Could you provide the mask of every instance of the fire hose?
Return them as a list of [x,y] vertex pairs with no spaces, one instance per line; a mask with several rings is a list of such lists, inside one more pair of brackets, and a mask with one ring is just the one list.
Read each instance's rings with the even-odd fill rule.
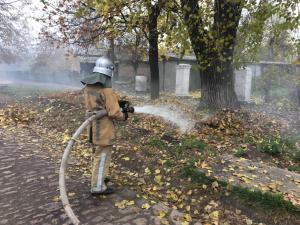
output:
[[[61,162],[59,174],[59,183],[60,197],[65,211],[67,215],[73,224],[76,225],[80,224],[80,222],[76,215],[74,213],[69,202],[67,193],[66,188],[65,179],[65,175],[68,163],[69,156],[73,146],[76,141],[76,140],[80,135],[87,127],[87,126],[91,124],[93,120],[100,119],[108,114],[106,110],[101,110],[96,113],[85,120],[82,124],[76,131],[73,135],[68,143],[67,147],[65,149]],[[134,108],[129,105],[131,104],[127,101],[121,100],[119,102],[120,107],[125,115],[125,120],[128,116],[128,112],[133,113],[134,112]]]
[[69,156],[73,146],[76,141],[76,140],[89,124],[91,124],[93,120],[99,119],[107,115],[107,114],[106,110],[102,110],[98,112],[96,113],[98,114],[93,115],[84,121],[82,125],[78,128],[68,143],[67,147],[65,149],[61,162],[59,174],[59,181],[60,197],[65,211],[67,215],[70,219],[73,224],[76,225],[80,224],[80,222],[76,215],[74,213],[69,202],[67,193],[66,188],[65,179],[65,175],[67,167]]

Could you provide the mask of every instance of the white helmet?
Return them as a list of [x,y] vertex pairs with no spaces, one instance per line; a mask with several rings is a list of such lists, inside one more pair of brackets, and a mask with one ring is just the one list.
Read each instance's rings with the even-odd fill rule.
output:
[[95,66],[93,70],[93,72],[100,73],[105,75],[111,77],[113,76],[114,66],[114,65],[111,61],[111,60],[105,57],[101,57],[96,60]]

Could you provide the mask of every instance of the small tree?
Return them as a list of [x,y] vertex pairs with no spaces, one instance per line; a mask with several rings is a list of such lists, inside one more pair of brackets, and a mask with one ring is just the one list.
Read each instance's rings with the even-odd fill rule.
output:
[[136,28],[133,34],[127,34],[120,38],[117,38],[117,45],[121,50],[123,54],[124,52],[129,61],[133,68],[135,77],[137,74],[138,76],[138,70],[140,62],[144,59],[146,54],[147,55],[148,47],[147,40],[140,33],[139,34],[140,30]]

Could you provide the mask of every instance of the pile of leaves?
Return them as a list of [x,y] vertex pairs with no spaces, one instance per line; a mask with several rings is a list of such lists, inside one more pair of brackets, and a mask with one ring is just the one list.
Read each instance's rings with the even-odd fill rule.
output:
[[10,105],[3,109],[0,109],[0,123],[4,125],[8,125],[10,124],[17,125],[28,126],[31,122],[35,121],[34,120],[37,116],[37,112],[28,108],[20,106],[14,105]]
[[252,112],[248,110],[234,110],[225,109],[218,111],[213,115],[197,123],[196,126],[201,133],[204,124],[208,128],[213,128],[208,131],[215,130],[221,132],[226,135],[241,136],[250,133],[256,134],[277,133],[282,129],[282,124],[278,121],[271,117],[261,113]]

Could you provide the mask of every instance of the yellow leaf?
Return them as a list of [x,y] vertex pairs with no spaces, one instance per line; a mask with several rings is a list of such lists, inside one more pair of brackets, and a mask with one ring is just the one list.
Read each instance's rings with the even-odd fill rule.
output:
[[253,223],[254,222],[250,219],[246,219],[246,224],[248,225],[252,225]]
[[127,200],[123,200],[123,201],[115,203],[115,206],[120,209],[124,209],[126,205],[126,204],[128,201]]
[[210,212],[212,208],[212,206],[208,205],[207,204],[204,208],[204,209],[206,212]]
[[50,107],[50,108],[45,109],[44,112],[48,112],[54,107]]
[[158,217],[161,218],[165,217],[166,213],[163,211],[159,211],[159,213]]
[[141,196],[145,199],[148,199],[148,196],[145,195]]
[[54,202],[58,202],[60,200],[60,196],[55,196],[53,199]]
[[149,209],[150,207],[151,206],[147,203],[146,203],[142,205],[142,208],[145,209]]
[[169,221],[168,221],[165,219],[164,219],[160,221],[162,225],[170,225]]
[[157,175],[157,177],[156,175],[154,179],[155,181],[156,182],[160,184],[161,182],[161,177],[162,179],[161,175]]
[[180,224],[182,225],[189,225],[189,222],[187,221],[185,221]]
[[151,174],[151,172],[149,168],[147,168],[149,167],[145,168],[145,174],[147,175]]
[[128,157],[123,157],[122,159],[126,161],[129,161],[131,159]]
[[160,174],[160,170],[158,169],[156,169],[155,172],[156,174]]
[[184,218],[187,222],[191,222],[192,220],[192,218],[190,214],[186,214],[185,213]]
[[160,160],[162,159],[159,160],[162,165],[168,160]]
[[133,201],[128,201],[127,204],[128,206],[133,205],[136,203],[132,200]]
[[248,169],[251,171],[253,171],[257,169],[257,167],[255,166],[248,166]]
[[70,138],[70,136],[66,133],[64,133],[63,140],[62,144],[63,142],[63,144],[68,142]]
[[231,182],[229,183],[236,181],[232,178],[230,178],[229,177],[228,182]]
[[219,211],[215,210],[217,211],[213,211],[213,212],[209,214],[210,217],[214,222],[219,221]]
[[248,178],[246,177],[242,177],[239,179],[243,181],[247,184],[250,184],[251,182],[252,181]]
[[71,197],[75,196],[75,193],[74,192],[70,192],[69,191],[68,196]]

